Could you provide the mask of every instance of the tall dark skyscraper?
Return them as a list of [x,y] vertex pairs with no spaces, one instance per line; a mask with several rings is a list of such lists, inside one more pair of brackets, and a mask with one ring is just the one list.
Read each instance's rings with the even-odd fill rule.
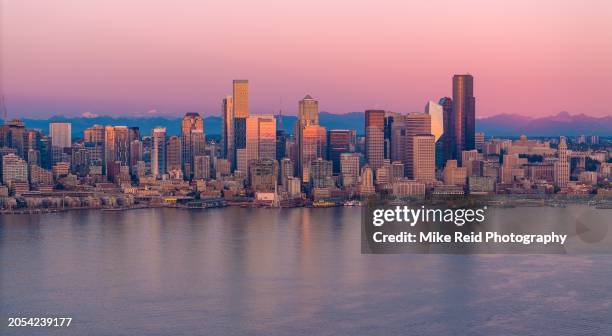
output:
[[443,165],[447,160],[456,159],[455,154],[455,147],[456,149],[454,131],[455,131],[453,113],[453,103],[452,98],[448,97],[444,97],[439,100],[439,105],[441,105],[443,109],[443,123],[444,133],[442,137],[442,157]]
[[227,159],[231,162],[233,162],[234,139],[233,124],[234,126],[233,107],[233,99],[231,95],[229,95],[223,98],[222,105],[222,114],[221,137],[221,157]]
[[385,145],[384,150],[385,151],[384,156],[385,159],[391,159],[391,149],[392,143],[391,145],[392,135],[392,126],[394,119],[398,114],[390,111],[386,111],[384,121],[384,141]]
[[328,143],[327,147],[328,151],[328,157],[331,162],[332,160],[333,172],[334,176],[340,174],[340,158],[341,154],[354,151],[355,143],[355,130],[348,130],[334,129],[328,131],[328,135],[327,137]]
[[462,151],[475,149],[475,98],[473,94],[473,77],[468,74],[463,75],[453,75],[453,113],[454,119],[455,157],[460,160]]
[[276,160],[280,161],[285,157],[286,151],[286,147],[287,135],[285,131],[281,129],[277,129],[276,132]]

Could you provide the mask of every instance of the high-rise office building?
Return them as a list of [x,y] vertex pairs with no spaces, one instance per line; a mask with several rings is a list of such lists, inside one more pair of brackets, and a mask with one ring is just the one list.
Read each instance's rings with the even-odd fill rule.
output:
[[234,141],[233,132],[234,123],[233,110],[233,97],[229,95],[223,98],[222,105],[221,146],[221,157],[226,158],[231,160],[233,156],[233,145]]
[[240,150],[240,158],[246,160],[246,120],[249,115],[249,95],[248,80],[233,80],[233,113],[234,125],[233,123],[234,147],[233,152],[235,153],[234,157],[233,166],[238,170],[246,169],[246,161],[241,161],[240,167],[238,167],[238,150]]
[[[129,166],[129,154],[130,156],[129,143],[130,133],[128,127],[124,126],[106,126],[104,129],[104,166],[107,171],[110,166],[116,162],[120,162],[120,165]],[[85,137],[91,140],[99,140],[102,130],[101,126],[95,126],[88,129],[84,132]]]
[[555,181],[556,185],[561,188],[567,187],[569,181],[570,173],[570,169],[566,139],[565,137],[561,137],[559,142],[558,149],[558,158],[554,165]]
[[299,173],[297,165],[297,163],[299,160],[299,149],[296,136],[292,135],[289,135],[286,140],[285,151],[285,156],[290,159],[291,159],[294,164],[295,174]]
[[333,169],[333,174],[337,176],[340,172],[340,157],[342,153],[346,153],[354,151],[355,143],[355,130],[349,130],[335,129],[328,131],[327,142],[328,159],[332,161]]
[[[277,161],[281,161],[286,155],[287,133],[283,130],[280,129],[276,130],[276,159]],[[277,122],[278,124],[278,119]]]
[[342,180],[342,185],[345,187],[354,186],[357,182],[359,177],[360,171],[360,153],[340,153],[340,172]]
[[435,136],[430,134],[416,134],[413,139],[413,156],[412,161],[414,166],[413,171],[413,179],[420,182],[432,182],[436,180],[435,173]]
[[394,112],[390,111],[386,111],[384,121],[384,152],[385,150],[384,157],[386,159],[391,159],[392,136],[392,128],[393,122],[396,117],[401,114]]
[[366,159],[372,170],[375,170],[381,167],[384,159],[384,139],[385,117],[385,111],[381,110],[365,110],[365,125],[366,147]]
[[310,96],[311,95],[306,95],[303,99],[299,101],[298,119],[302,122],[302,125],[309,124],[319,124],[319,120],[318,113],[319,112],[318,105],[318,101]]
[[[52,145],[52,158],[53,162],[65,161],[69,161],[69,152],[65,150],[71,147],[71,124],[66,122],[52,122],[49,126],[49,131],[51,139]],[[25,143],[22,139],[21,142],[22,154],[20,156],[26,158]],[[21,137],[25,134],[25,129],[23,129],[23,133]]]
[[27,162],[18,156],[12,153],[3,156],[1,160],[2,164],[2,181],[4,185],[9,185],[13,182],[28,182],[28,173]]
[[51,122],[49,125],[49,132],[51,139],[53,147],[60,148],[69,148],[72,146],[71,135],[71,123],[67,122]]
[[405,176],[412,179],[414,178],[413,144],[414,136],[418,134],[430,134],[431,130],[431,116],[424,113],[409,113],[407,114],[396,117],[392,126],[392,142],[391,161],[399,161],[404,164]]
[[266,159],[276,160],[276,119],[271,115],[267,116],[261,115],[248,117],[246,121],[246,143],[247,165],[251,160]]
[[101,125],[94,125],[84,130],[84,142],[100,143],[104,143],[105,139],[105,127]]
[[252,161],[250,169],[250,181],[251,187],[254,191],[265,192],[271,192],[275,191],[276,186],[278,178],[278,162],[274,159],[258,159]]
[[108,171],[110,170],[110,166],[116,161],[116,140],[115,127],[111,126],[106,126],[105,129],[104,148],[105,152],[104,159],[105,165],[104,163],[105,172],[108,176]]
[[442,168],[444,159],[444,135],[445,131],[444,126],[444,111],[443,106],[433,101],[429,101],[426,105],[425,112],[431,116],[431,133],[435,138],[435,159],[436,167]]
[[24,158],[28,163],[32,163],[39,164],[39,157],[38,153],[39,153],[40,140],[42,136],[40,130],[28,129],[25,134],[24,149]]
[[140,128],[137,126],[131,126],[133,127],[128,127],[128,138],[130,143],[135,140],[139,140],[141,139],[140,132]]
[[310,170],[309,168],[310,176],[310,184],[311,188],[329,188],[335,186],[332,177],[332,162],[321,158],[316,158],[318,159],[310,161]]
[[206,144],[204,130],[198,129],[191,131],[191,155],[195,157],[197,155],[205,155],[206,153]]
[[280,181],[279,181],[285,191],[287,191],[287,185],[288,179],[294,177],[294,165],[290,158],[284,158],[279,161],[280,163]]
[[152,133],[153,145],[151,156],[151,172],[153,177],[159,177],[166,173],[166,128],[160,127],[154,128]]
[[249,115],[249,84],[248,80],[233,80],[233,114],[234,118],[247,118]]
[[485,134],[482,132],[477,132],[479,133],[475,133],[475,149],[481,152],[483,151],[485,139]]
[[246,175],[248,171],[247,150],[246,148],[236,148],[235,153],[236,151],[235,159],[236,157],[236,170],[241,172],[241,173]]
[[51,169],[52,163],[52,150],[51,141],[49,137],[47,136],[41,136],[39,144],[39,148],[40,164],[42,168],[47,169]]
[[123,166],[127,166],[129,163],[129,141],[130,136],[128,127],[124,126],[114,126],[115,138],[115,146],[116,150],[115,157],[115,161],[119,161]]
[[194,150],[194,140],[192,135],[194,131],[200,131],[203,135],[204,129],[203,119],[197,112],[187,112],[182,120],[181,128],[182,158],[182,169],[185,177],[189,179],[192,173]]
[[167,168],[167,172],[172,172],[176,173],[176,171],[181,171],[182,161],[182,156],[183,150],[181,138],[177,136],[171,136],[168,140],[167,147],[166,151],[167,151],[166,157],[167,163],[166,162]]
[[24,122],[18,119],[14,119],[3,125],[3,132],[4,134],[3,139],[4,145],[16,150],[16,154],[21,157],[25,157],[25,136],[26,132]]
[[132,175],[136,175],[136,171],[138,164],[138,162],[143,160],[143,145],[141,141],[137,139],[136,140],[132,140],[130,143],[130,160],[129,165],[130,171]]
[[325,158],[326,152],[326,130],[324,127],[314,124],[309,124],[301,128],[300,154],[301,170],[300,174],[304,182],[309,182],[309,176],[304,172],[308,170],[310,162],[319,158]]
[[433,135],[436,142],[441,138],[444,132],[444,118],[443,107],[437,103],[433,101],[429,101],[425,107],[425,113],[431,115],[431,134]]
[[452,98],[448,97],[444,97],[439,100],[439,105],[442,106],[443,112],[443,126],[444,132],[442,136],[442,155],[441,160],[444,164],[448,160],[452,159],[456,159],[455,155],[455,139],[454,132],[455,130],[453,114],[453,105]]
[[[296,161],[299,174],[303,177],[304,167],[308,167],[309,161],[314,158],[310,157],[304,157],[303,155],[305,151],[304,146],[303,132],[305,127],[314,126],[318,126],[318,101],[307,94],[303,99],[298,102],[298,119],[294,128],[294,132],[299,150],[299,154]],[[313,128],[309,131],[312,132]]]
[[211,175],[210,172],[210,164],[211,166],[210,156],[201,155],[194,156],[193,178],[196,179],[205,179],[205,180],[209,179]]
[[454,157],[460,160],[460,153],[464,150],[470,150],[475,149],[475,98],[473,92],[473,77],[468,74],[463,75],[454,75],[453,80],[453,108],[455,148],[454,153]]

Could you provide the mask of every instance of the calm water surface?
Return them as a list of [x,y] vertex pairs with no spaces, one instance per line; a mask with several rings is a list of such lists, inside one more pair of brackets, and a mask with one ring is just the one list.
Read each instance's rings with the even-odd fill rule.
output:
[[[83,211],[44,215],[0,215],[0,335],[412,335],[612,335],[612,255],[573,256],[551,255],[513,256],[491,255],[454,256],[448,255],[360,255],[360,210],[351,208],[311,209],[254,209],[227,208],[210,210],[145,209],[122,212]],[[10,316],[73,316],[72,326],[63,329],[5,328]]]

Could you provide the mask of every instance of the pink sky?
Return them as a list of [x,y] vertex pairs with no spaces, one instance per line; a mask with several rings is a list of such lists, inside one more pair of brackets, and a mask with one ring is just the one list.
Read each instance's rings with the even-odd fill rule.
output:
[[296,114],[298,100],[308,93],[320,100],[321,110],[337,113],[379,108],[401,112],[422,111],[427,101],[451,94],[451,78],[454,73],[472,73],[474,78],[478,117],[504,113],[531,115],[551,115],[563,110],[597,116],[612,115],[612,1],[500,1],[317,0],[305,1],[269,0],[198,1],[104,0],[73,1],[0,0],[2,12],[1,24],[2,74],[3,86],[11,116],[29,117],[59,114],[76,115],[85,112],[109,115],[141,114],[151,110],[176,115],[195,110],[207,115],[219,114],[222,96],[231,93],[231,79],[244,78],[251,80],[251,113],[268,113],[278,110],[280,99],[287,114]]

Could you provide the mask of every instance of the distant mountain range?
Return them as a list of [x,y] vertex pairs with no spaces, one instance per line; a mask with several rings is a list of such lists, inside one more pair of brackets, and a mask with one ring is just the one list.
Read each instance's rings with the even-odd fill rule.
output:
[[612,115],[601,117],[594,117],[583,114],[578,114],[572,115],[564,111],[552,116],[542,117],[532,117],[507,114],[503,114],[477,120],[476,124],[477,130],[483,132],[487,135],[504,136],[502,135],[513,136],[523,134],[530,136],[587,135],[612,136]]
[[[544,117],[534,117],[506,114],[477,119],[476,125],[477,131],[483,132],[488,136],[517,136],[523,134],[530,136],[589,135],[612,136],[612,116],[598,117],[593,117],[582,114],[571,115],[567,112],[561,112],[556,115]],[[71,121],[73,137],[77,138],[82,136],[84,129],[95,124],[111,125],[139,126],[143,135],[151,134],[153,128],[159,126],[166,127],[169,135],[180,134],[180,118],[154,117],[107,117],[103,116],[68,118],[61,116],[57,116],[49,119],[23,119],[27,127],[48,130],[48,124],[53,121]],[[355,129],[358,134],[364,134],[364,112],[354,112],[343,114],[333,114],[322,111],[319,115],[320,124],[329,129]],[[207,135],[219,135],[222,121],[220,116],[205,117],[205,131]],[[293,133],[293,126],[298,117],[295,116],[282,116],[282,129],[289,133]]]

